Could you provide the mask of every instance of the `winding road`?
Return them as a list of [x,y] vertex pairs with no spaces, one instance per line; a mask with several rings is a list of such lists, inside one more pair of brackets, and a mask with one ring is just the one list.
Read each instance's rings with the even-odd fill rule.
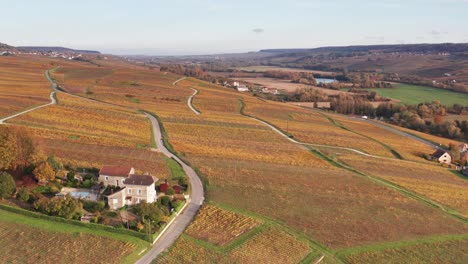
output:
[[57,90],[56,88],[57,86],[50,78],[48,70],[47,71],[46,69],[45,74],[52,86],[52,90],[49,97],[51,102],[46,104],[37,106],[23,111],[17,113],[6,117],[1,119],[0,120],[0,124],[3,124],[8,120],[27,113],[44,107],[57,104],[57,102],[55,98],[55,94]]
[[199,93],[200,92],[196,89],[194,88],[190,88],[195,92],[190,96],[189,97],[187,101],[187,103],[189,107],[195,114],[200,115],[201,113],[193,107],[192,103],[193,99],[193,97]]
[[407,137],[420,142],[429,146],[435,149],[441,149],[440,147],[433,143],[429,141],[419,137],[403,131],[397,129],[385,124],[372,120],[366,120],[353,117],[349,117],[347,118],[351,118],[355,120],[361,120],[359,121],[370,123],[381,128],[396,134]]
[[305,146],[320,147],[338,149],[350,151],[364,156],[382,159],[392,159],[393,161],[393,158],[384,157],[382,156],[372,155],[352,148],[342,147],[327,145],[316,144],[310,143],[306,143],[298,141],[290,137],[272,125],[267,122],[255,117],[250,116],[246,116],[249,118],[257,121],[271,128],[271,129],[287,139],[288,140],[296,144],[302,145]]
[[180,235],[184,232],[185,228],[189,225],[197,213],[204,201],[204,194],[203,185],[197,173],[189,166],[166,148],[163,143],[160,125],[157,119],[153,116],[147,113],[145,113],[151,122],[153,127],[155,141],[160,152],[169,158],[175,159],[182,167],[189,179],[191,184],[191,196],[186,207],[175,219],[163,233],[153,246],[141,259],[136,262],[138,264],[149,264],[164,251],[170,247]]
[[186,79],[188,77],[183,77],[177,80],[172,83],[173,86],[177,84],[179,82]]

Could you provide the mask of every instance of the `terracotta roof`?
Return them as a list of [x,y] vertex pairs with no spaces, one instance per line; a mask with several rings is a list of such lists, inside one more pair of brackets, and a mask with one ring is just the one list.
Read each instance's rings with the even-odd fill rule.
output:
[[154,177],[150,175],[138,175],[132,174],[126,179],[125,180],[125,184],[128,185],[139,185],[148,186],[152,184],[156,181]]
[[432,156],[436,158],[440,158],[442,156],[446,153],[446,151],[439,149],[435,151],[432,155]]
[[131,172],[132,168],[131,166],[103,166],[100,171],[99,173],[100,175],[117,176],[127,177]]

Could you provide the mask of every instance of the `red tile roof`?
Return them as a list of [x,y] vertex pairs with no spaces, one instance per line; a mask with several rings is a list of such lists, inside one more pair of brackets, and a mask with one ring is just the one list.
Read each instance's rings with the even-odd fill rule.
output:
[[99,174],[101,175],[116,176],[129,177],[127,176],[131,173],[132,167],[130,166],[103,166],[100,171]]

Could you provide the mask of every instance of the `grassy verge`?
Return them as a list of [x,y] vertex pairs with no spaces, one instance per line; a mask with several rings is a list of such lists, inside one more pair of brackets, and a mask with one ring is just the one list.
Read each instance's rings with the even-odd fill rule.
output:
[[140,252],[144,252],[149,248],[150,244],[144,240],[128,235],[110,232],[99,229],[90,228],[83,226],[72,225],[67,223],[61,223],[37,218],[15,213],[1,209],[0,210],[0,221],[23,224],[39,229],[41,229],[52,232],[60,233],[75,234],[84,233],[92,235],[102,236],[130,243],[136,246],[136,249],[129,255],[124,258],[124,263],[133,263],[140,258]]
[[350,255],[358,254],[371,251],[380,251],[390,249],[395,249],[424,243],[427,244],[450,241],[455,240],[468,240],[468,235],[453,235],[431,236],[419,239],[403,241],[389,242],[382,243],[345,249],[337,252],[337,256],[343,259]]

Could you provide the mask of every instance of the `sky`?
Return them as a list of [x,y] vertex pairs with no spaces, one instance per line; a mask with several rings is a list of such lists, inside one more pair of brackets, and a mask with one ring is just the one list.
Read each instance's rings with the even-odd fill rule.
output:
[[311,48],[325,46],[343,46],[352,45],[468,42],[468,0],[286,0],[230,0],[83,0],[77,1],[37,0],[0,0],[0,42],[15,46],[61,46],[79,49],[90,49],[108,53],[123,55],[191,55],[246,52],[272,48]]

